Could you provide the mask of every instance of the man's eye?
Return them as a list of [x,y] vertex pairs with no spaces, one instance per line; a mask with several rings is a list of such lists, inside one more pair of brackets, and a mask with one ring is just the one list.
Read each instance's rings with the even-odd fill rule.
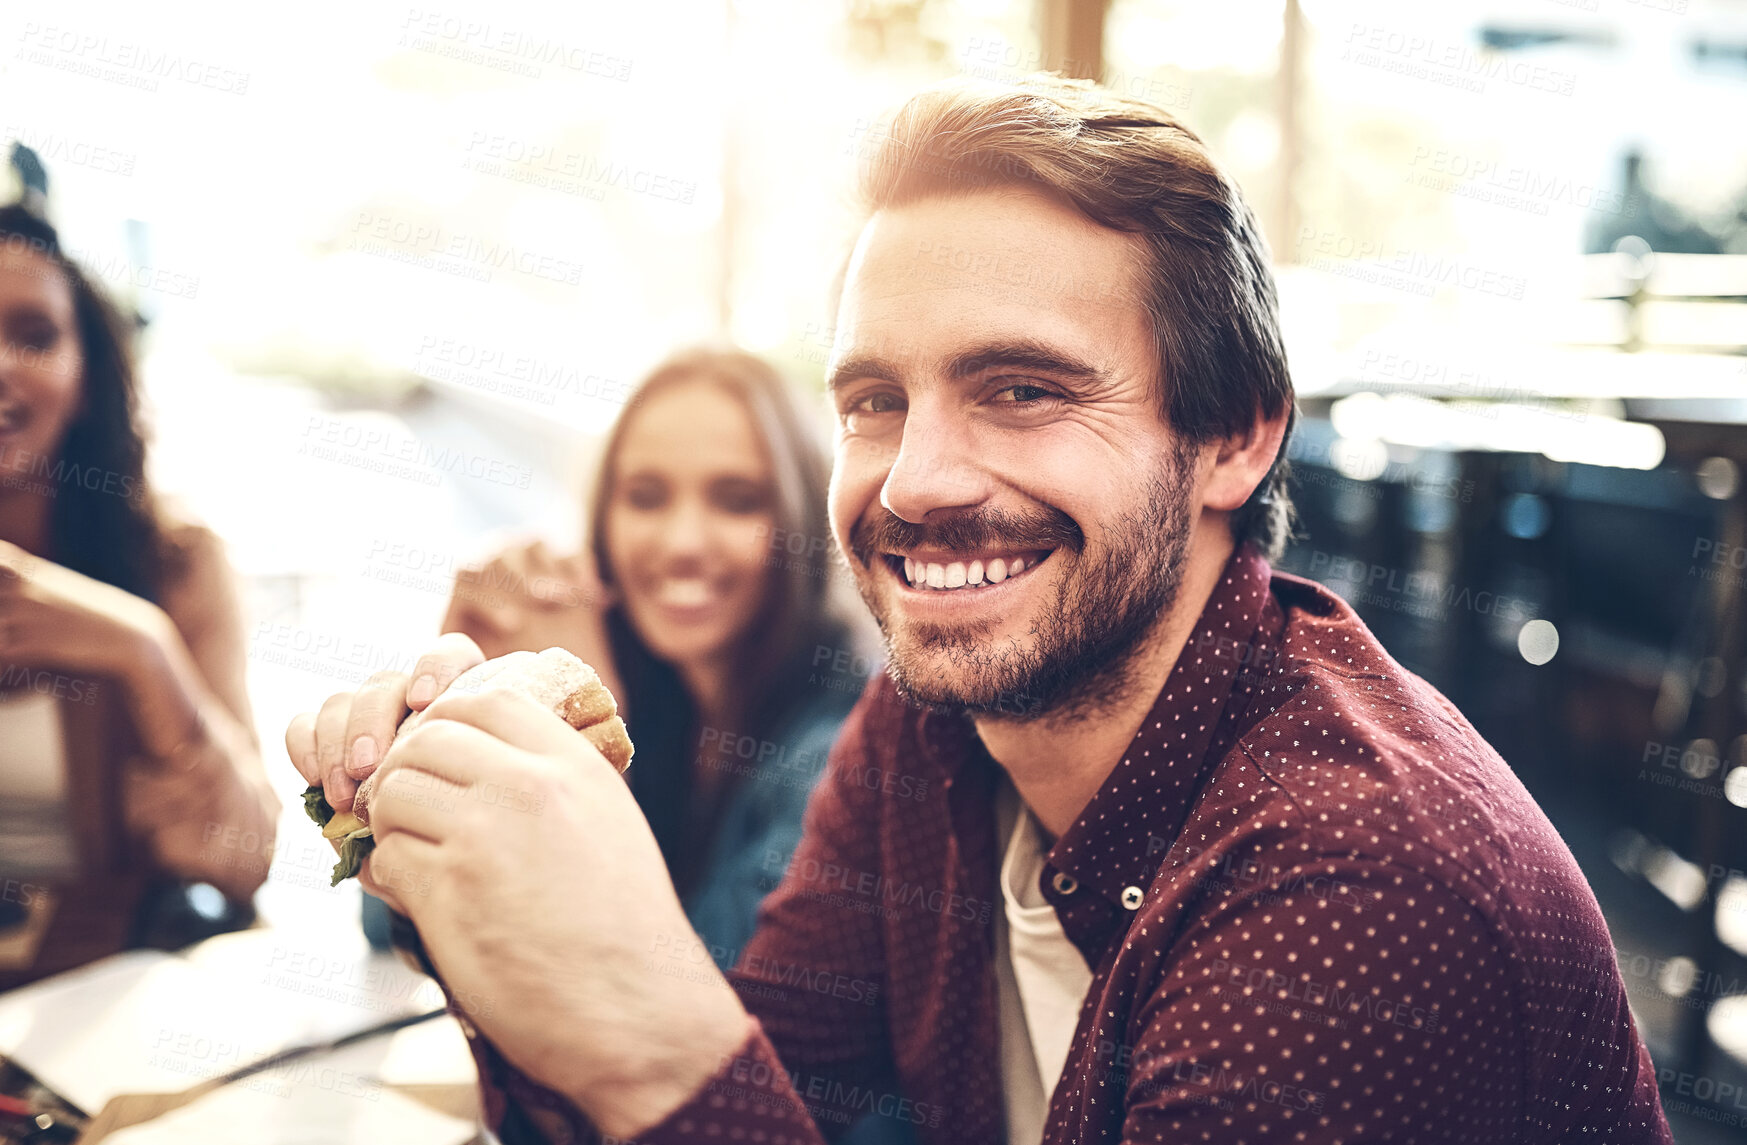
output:
[[880,413],[893,412],[903,408],[903,403],[897,395],[886,393],[876,393],[853,402],[850,406],[848,412],[855,413]]
[[871,416],[885,415],[902,411],[907,407],[901,395],[882,391],[851,400],[844,407],[841,414],[842,420],[852,428],[858,420]]
[[1058,397],[1054,392],[1042,386],[1029,383],[1006,386],[995,394],[997,404],[1033,404]]

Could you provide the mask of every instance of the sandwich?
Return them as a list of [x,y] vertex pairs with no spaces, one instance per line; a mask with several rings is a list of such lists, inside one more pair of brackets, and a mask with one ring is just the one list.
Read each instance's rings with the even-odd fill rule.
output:
[[[477,692],[505,689],[521,692],[548,708],[584,736],[621,774],[630,766],[633,749],[614,698],[593,668],[562,648],[554,647],[539,653],[518,651],[478,665],[459,676],[450,686],[450,691]],[[339,855],[330,886],[355,875],[375,844],[369,820],[369,804],[380,772],[374,772],[358,787],[352,811],[337,814],[328,803],[321,785],[311,785],[303,794],[306,813],[320,826],[324,837],[339,842]],[[396,740],[423,723],[428,709],[410,715],[398,726]]]

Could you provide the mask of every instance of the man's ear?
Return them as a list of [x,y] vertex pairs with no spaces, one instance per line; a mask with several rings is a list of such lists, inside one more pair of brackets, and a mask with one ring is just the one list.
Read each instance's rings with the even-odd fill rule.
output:
[[1249,498],[1273,465],[1281,450],[1291,411],[1290,406],[1284,406],[1271,417],[1259,410],[1248,428],[1236,434],[1214,440],[1212,464],[1203,493],[1204,508],[1230,512],[1240,508]]

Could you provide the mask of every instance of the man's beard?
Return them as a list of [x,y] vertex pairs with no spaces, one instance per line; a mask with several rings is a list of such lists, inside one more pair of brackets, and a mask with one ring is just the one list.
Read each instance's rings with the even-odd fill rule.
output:
[[[932,524],[912,525],[883,509],[851,530],[850,549],[858,561],[857,586],[884,634],[889,673],[906,700],[937,711],[994,715],[1017,719],[1089,717],[1125,695],[1143,643],[1153,634],[1180,591],[1190,529],[1188,457],[1183,450],[1149,485],[1145,507],[1107,527],[1105,551],[1088,565],[1085,536],[1071,518],[1052,506],[1017,515],[996,510],[970,510]],[[888,553],[925,545],[960,551],[980,549],[1054,549],[1049,560],[1068,562],[1057,573],[1056,593],[1036,621],[1031,649],[988,644],[992,624],[892,623],[873,584],[873,563]],[[944,653],[946,664],[937,670],[923,663]]]

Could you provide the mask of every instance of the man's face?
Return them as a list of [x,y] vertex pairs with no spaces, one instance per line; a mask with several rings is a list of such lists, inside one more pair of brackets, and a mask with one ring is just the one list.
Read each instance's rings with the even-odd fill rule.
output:
[[1140,240],[1100,227],[1052,198],[1020,189],[931,199],[876,214],[861,234],[845,283],[830,379],[839,423],[830,505],[834,532],[887,642],[891,673],[907,696],[928,706],[1020,717],[1093,711],[1119,685],[1139,646],[1157,629],[1175,596],[1198,501],[1202,451],[1186,446],[1163,419],[1155,349],[1144,300]]

